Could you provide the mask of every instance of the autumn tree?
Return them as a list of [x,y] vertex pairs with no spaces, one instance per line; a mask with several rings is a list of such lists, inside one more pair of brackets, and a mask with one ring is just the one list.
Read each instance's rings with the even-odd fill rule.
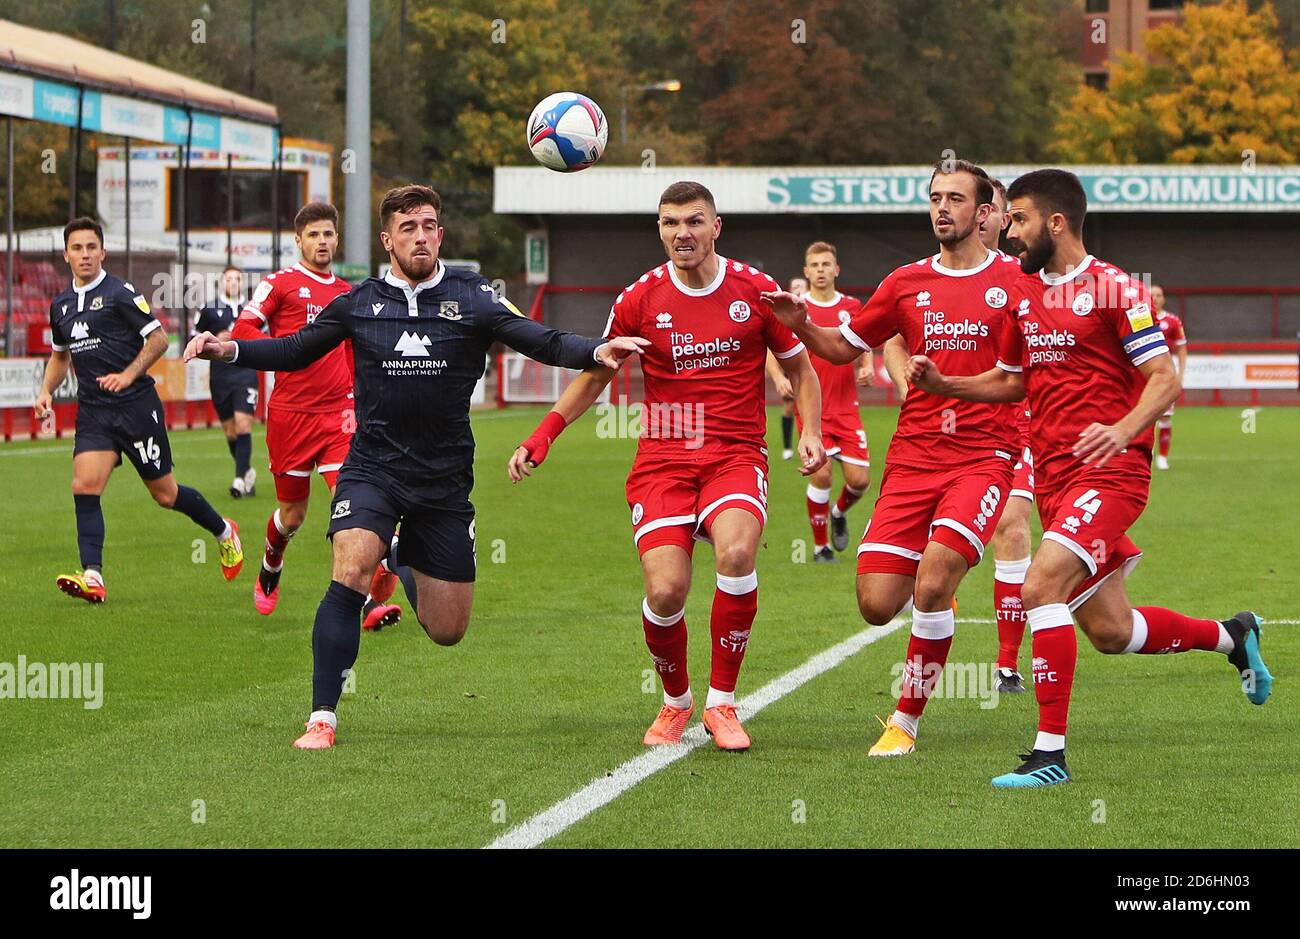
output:
[[1056,124],[1057,154],[1066,162],[1133,163],[1237,163],[1250,153],[1260,163],[1294,163],[1300,155],[1300,61],[1279,42],[1277,18],[1270,3],[1251,10],[1243,0],[1227,0],[1219,4],[1186,6],[1181,21],[1146,32],[1145,39],[1150,61],[1123,55],[1113,65],[1107,91],[1081,87]]

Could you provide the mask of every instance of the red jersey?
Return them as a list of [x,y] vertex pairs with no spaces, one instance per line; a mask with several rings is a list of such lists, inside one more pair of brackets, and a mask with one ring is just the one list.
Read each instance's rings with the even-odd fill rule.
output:
[[612,307],[605,337],[638,336],[651,341],[640,357],[645,392],[638,453],[693,455],[720,445],[764,447],[766,421],[764,380],[767,349],[783,360],[799,353],[805,347],[759,298],[760,292],[779,289],[773,279],[749,265],[719,257],[719,271],[713,282],[699,290],[682,285],[671,262],[663,264],[645,274],[619,294]]
[[[1016,282],[1022,277],[1018,262],[991,251],[984,262],[975,268],[955,271],[940,264],[938,254],[901,267],[889,274],[851,322],[839,330],[852,345],[865,351],[900,333],[912,355],[926,355],[947,375],[975,375],[996,366],[999,343]],[[886,459],[888,463],[925,469],[948,469],[957,464],[982,460],[998,455],[1011,460],[1018,452],[1013,406],[965,401],[929,395],[913,387],[906,396]]]
[[[268,276],[259,284],[231,333],[234,339],[264,339],[263,325],[273,339],[296,333],[309,323],[334,299],[350,290],[348,283],[332,274],[325,277],[310,271],[299,263]],[[350,344],[343,343],[305,369],[278,373],[268,407],[304,413],[325,413],[346,409],[351,406],[353,379]]]
[[[1062,275],[1036,274],[1022,277],[1018,288],[1021,299],[1009,315],[999,367],[1023,373],[1031,415],[1031,444],[1038,483],[1054,489],[1058,481],[1084,465],[1072,453],[1080,433],[1094,422],[1113,426],[1133,409],[1146,382],[1136,367],[1168,350],[1159,326],[1154,321],[1148,294],[1142,284],[1113,266],[1089,255],[1074,269]],[[1153,433],[1149,427],[1128,445],[1145,451],[1149,461]]]
[[1183,324],[1181,320],[1177,315],[1165,311],[1161,311],[1156,314],[1156,321],[1171,352],[1182,346],[1186,346],[1187,341]]
[[[859,407],[855,363],[834,364],[810,352],[809,356],[820,383],[823,415],[857,414]],[[849,323],[862,306],[857,300],[842,295],[837,292],[830,302],[822,304],[809,295],[804,296],[808,306],[808,319],[817,326],[833,328]]]

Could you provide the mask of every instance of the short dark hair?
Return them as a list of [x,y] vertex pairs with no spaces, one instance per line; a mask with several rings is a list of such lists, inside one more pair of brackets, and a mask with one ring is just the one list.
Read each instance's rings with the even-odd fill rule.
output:
[[992,203],[993,193],[992,183],[986,171],[981,167],[969,161],[962,159],[943,159],[935,163],[930,182],[931,187],[936,176],[941,173],[945,175],[963,172],[974,177],[976,200],[979,204]]
[[996,178],[991,177],[990,182],[995,193],[1001,195],[1005,207],[1007,200],[1007,187],[1003,182]]
[[713,213],[717,214],[716,205],[713,195],[709,189],[700,183],[692,181],[678,181],[667,187],[662,194],[659,201],[659,207],[665,204],[678,205],[683,205],[694,201],[701,200],[707,203]]
[[311,223],[321,221],[331,221],[337,232],[339,218],[337,208],[329,203],[321,202],[307,202],[296,214],[294,220],[295,233],[300,236],[305,228]]
[[381,229],[387,231],[392,216],[396,213],[409,213],[421,206],[432,206],[439,215],[439,223],[441,224],[442,201],[440,195],[433,188],[418,184],[411,184],[390,189],[385,194],[380,205],[380,217]]
[[80,216],[69,221],[65,226],[63,232],[64,241],[66,249],[71,233],[82,230],[90,230],[95,232],[101,248],[104,247],[104,236],[101,224],[93,218],[88,216]]
[[1081,235],[1087,208],[1086,195],[1078,177],[1073,173],[1060,169],[1050,168],[1031,171],[1019,177],[1008,187],[1007,194],[1009,200],[1026,197],[1032,198],[1038,208],[1050,215],[1060,213],[1066,218],[1070,231],[1076,235]]

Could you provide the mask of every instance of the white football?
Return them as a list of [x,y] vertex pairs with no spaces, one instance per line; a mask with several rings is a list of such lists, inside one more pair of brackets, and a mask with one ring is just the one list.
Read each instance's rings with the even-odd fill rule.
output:
[[594,165],[604,153],[608,137],[608,127],[604,113],[596,103],[584,95],[571,92],[563,92],[546,96],[533,110],[526,128],[528,145],[534,156],[541,165],[558,172],[575,172]]

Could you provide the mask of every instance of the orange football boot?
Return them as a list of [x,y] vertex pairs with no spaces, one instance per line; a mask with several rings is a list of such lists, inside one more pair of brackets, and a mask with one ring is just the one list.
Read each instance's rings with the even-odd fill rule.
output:
[[693,701],[689,707],[682,709],[665,703],[643,738],[643,743],[648,746],[680,743],[687,724],[694,711]]
[[326,721],[316,721],[305,724],[306,730],[304,734],[294,741],[293,746],[298,749],[325,749],[330,748],[334,745],[335,731],[334,727]]
[[707,732],[713,737],[716,744],[720,749],[730,751],[745,751],[751,746],[751,740],[736,716],[736,709],[734,705],[725,704],[704,710],[703,723]]
[[56,579],[56,584],[61,591],[72,597],[84,600],[93,604],[103,603],[106,598],[106,589],[101,578],[93,572],[87,572],[80,574],[71,574],[59,575]]

